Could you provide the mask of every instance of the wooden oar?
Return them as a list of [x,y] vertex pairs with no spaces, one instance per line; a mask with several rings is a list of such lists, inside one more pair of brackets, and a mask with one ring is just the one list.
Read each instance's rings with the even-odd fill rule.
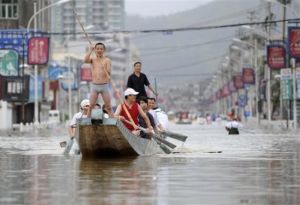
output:
[[155,139],[157,138],[153,138],[155,141],[166,154],[170,154],[173,152],[165,146],[165,145],[160,142]]
[[[164,144],[173,149],[177,146],[176,145],[160,137],[153,133],[152,133],[151,137],[155,139],[156,142],[159,142]],[[126,123],[130,124],[135,127],[135,128],[140,130],[144,132],[145,133],[146,133],[150,134],[148,130],[142,127],[135,125],[135,124],[133,125],[132,122],[129,121],[125,119],[124,120]]]
[[69,139],[69,140],[66,144],[65,151],[64,149],[64,154],[68,155],[69,154],[72,147],[75,139],[73,138],[74,139]]
[[185,142],[188,137],[184,135],[172,132],[166,131],[162,131],[160,132],[163,136],[164,135],[168,137],[173,138],[180,141]]

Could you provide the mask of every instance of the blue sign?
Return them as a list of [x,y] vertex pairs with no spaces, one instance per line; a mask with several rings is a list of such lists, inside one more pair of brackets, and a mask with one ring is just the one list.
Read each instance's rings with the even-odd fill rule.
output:
[[239,98],[239,107],[245,107],[247,103],[247,96],[245,95],[240,95]]
[[68,76],[68,72],[65,72],[63,73],[64,79],[62,79],[61,86],[64,90],[68,90],[69,88],[69,79],[70,77],[71,89],[73,90],[77,90],[78,88],[78,84],[75,80],[75,75],[72,71],[69,77]]
[[50,65],[48,68],[48,79],[51,80],[57,80],[59,75],[63,75],[64,71],[65,73],[67,69],[67,67],[62,67],[58,65]]
[[[35,92],[34,86],[35,80],[34,76],[31,75],[30,77],[29,92],[29,102],[34,102],[35,96],[34,94]],[[40,76],[38,76],[38,100],[40,101],[42,100],[43,86],[43,78]]]
[[[32,37],[33,30],[30,30],[31,34],[27,35],[27,29],[2,29],[4,30],[0,30],[0,49],[12,49],[16,50],[21,57],[27,57],[28,43],[28,39]],[[42,34],[40,30],[35,33],[35,36],[42,36]]]

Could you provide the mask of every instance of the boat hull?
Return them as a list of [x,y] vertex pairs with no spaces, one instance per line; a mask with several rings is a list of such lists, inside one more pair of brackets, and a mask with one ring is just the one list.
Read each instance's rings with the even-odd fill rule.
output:
[[148,156],[163,153],[161,148],[154,140],[141,138],[134,135],[130,132],[127,129],[123,124],[123,123],[114,119],[108,119],[104,120],[103,124],[97,124],[87,125],[83,123],[79,123],[79,127],[78,129],[76,138],[78,142],[83,158],[114,157],[118,157],[139,156],[137,155]]

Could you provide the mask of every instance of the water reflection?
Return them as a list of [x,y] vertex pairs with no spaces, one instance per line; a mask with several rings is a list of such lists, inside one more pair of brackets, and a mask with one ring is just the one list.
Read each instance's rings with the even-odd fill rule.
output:
[[[74,156],[66,157],[62,155],[58,143],[62,139],[51,135],[37,135],[0,137],[2,143],[0,147],[0,204],[124,204],[219,204],[300,204],[300,141],[297,135],[282,135],[266,134],[242,135],[233,138],[219,133],[213,128],[206,127],[205,130],[192,126],[184,129],[189,130],[190,138],[186,145],[189,152],[160,156],[114,159],[82,160],[80,156]],[[203,148],[222,150],[222,153],[211,153],[203,152]],[[24,147],[29,149],[18,149]]]
[[137,158],[115,159],[91,161],[83,160],[80,163],[80,167],[79,180],[77,184],[81,200],[88,204],[155,204],[156,180],[155,173],[159,163],[159,157],[139,157]]

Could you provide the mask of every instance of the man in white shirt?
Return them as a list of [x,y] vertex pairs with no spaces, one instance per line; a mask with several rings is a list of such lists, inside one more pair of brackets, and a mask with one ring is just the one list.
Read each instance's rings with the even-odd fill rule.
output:
[[158,130],[159,131],[164,131],[167,129],[165,128],[164,128],[158,118],[157,114],[158,113],[154,110],[158,108],[156,108],[156,103],[155,98],[148,98],[148,112],[153,116],[156,127]]
[[229,135],[238,135],[239,133],[239,128],[243,127],[242,126],[237,120],[236,118],[233,118],[231,121],[226,124],[225,128],[228,132]]
[[[69,154],[70,151],[73,145],[75,139],[75,133],[78,121],[79,120],[83,118],[87,118],[87,114],[90,106],[90,101],[87,99],[85,99],[81,101],[80,107],[81,111],[75,114],[74,115],[72,119],[69,124],[68,131],[70,138],[67,143],[64,153],[65,154]],[[78,149],[77,154],[79,151]]]

